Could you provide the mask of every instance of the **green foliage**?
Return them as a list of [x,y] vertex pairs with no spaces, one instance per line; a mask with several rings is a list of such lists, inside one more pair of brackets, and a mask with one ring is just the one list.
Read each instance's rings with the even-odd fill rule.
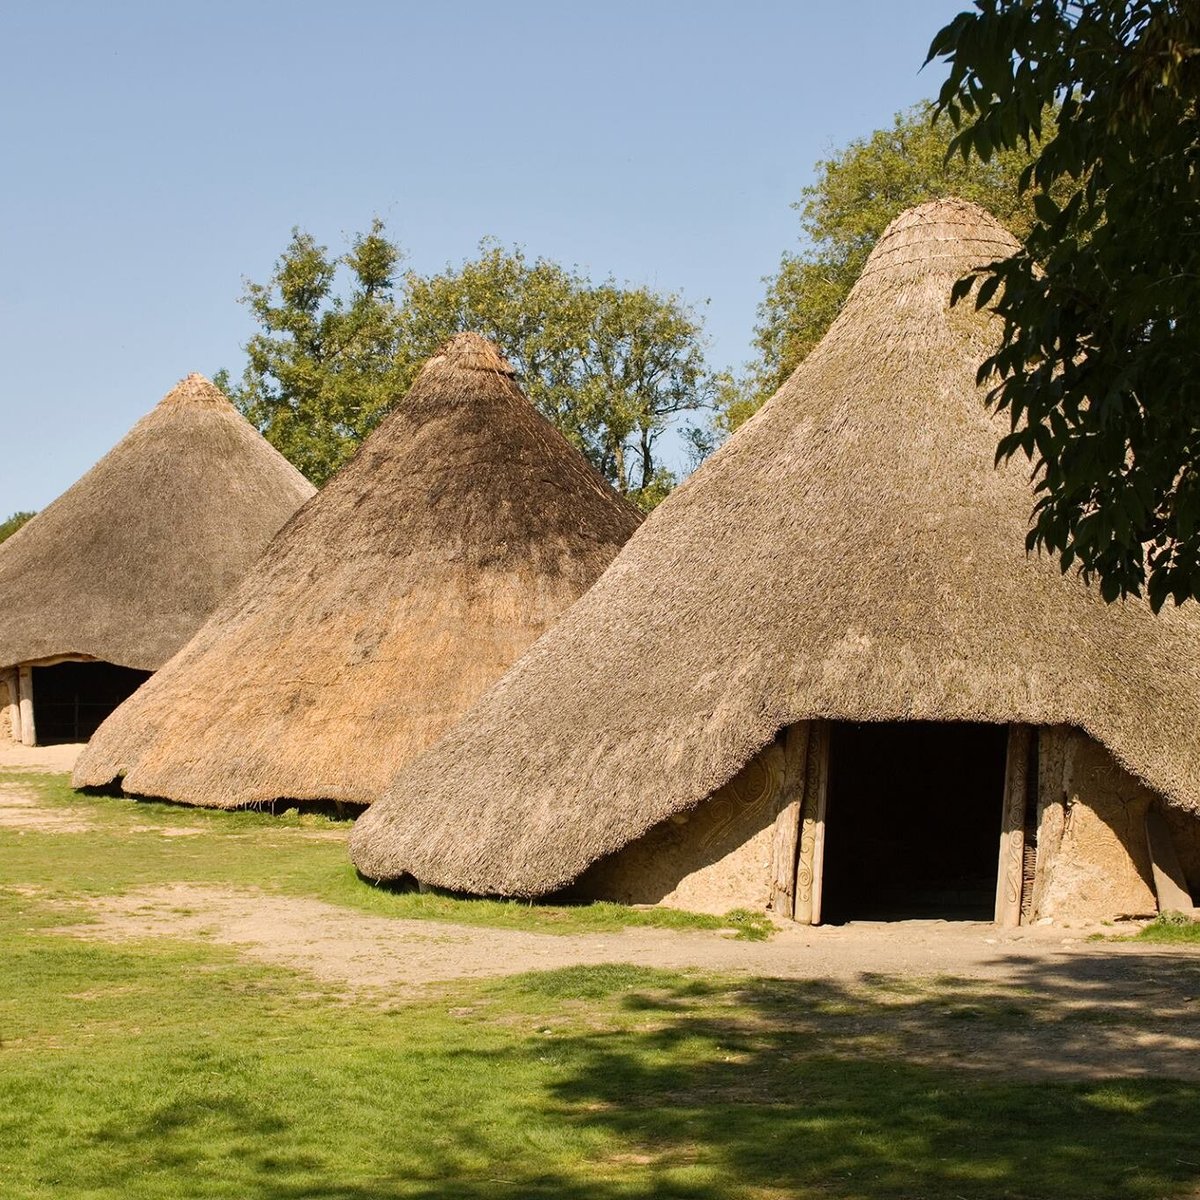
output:
[[1022,149],[998,153],[985,166],[946,156],[955,129],[946,117],[935,118],[931,105],[923,104],[896,115],[891,127],[854,141],[833,156],[816,164],[816,181],[805,188],[796,206],[807,245],[800,253],[784,253],[778,273],[767,280],[767,294],[759,309],[755,340],[757,354],[746,388],[724,397],[718,424],[732,432],[771,396],[819,342],[839,312],[874,245],[888,224],[905,209],[927,200],[955,195],[981,205],[1018,236],[1026,233],[1034,217],[1029,201],[1018,196],[1019,176],[1030,159]]
[[[678,296],[618,285],[611,279],[596,283],[551,261],[484,241],[476,258],[427,277],[411,270],[398,278],[399,252],[377,220],[344,257],[334,258],[309,235],[296,229],[268,284],[248,284],[244,298],[262,329],[246,345],[249,362],[238,386],[222,373],[216,381],[273,444],[318,485],[332,474],[408,388],[425,360],[455,333],[474,330],[494,340],[517,369],[531,399],[622,493],[649,510],[676,482],[657,455],[660,436],[680,415],[710,406],[718,381],[706,367],[702,324]],[[350,277],[350,297],[337,295],[339,270]]]
[[399,314],[401,355],[418,365],[454,332],[476,331],[494,340],[518,371],[529,397],[620,491],[648,510],[661,500],[676,482],[657,457],[657,441],[677,416],[709,406],[717,382],[705,363],[702,324],[677,295],[657,293],[643,287],[622,287],[610,278],[597,283],[542,257],[530,263],[520,248],[507,249],[485,240],[475,259],[430,277],[409,273]]
[[[1004,342],[980,375],[995,382],[990,401],[1011,416],[1011,434],[999,445],[1000,458],[1023,452],[1033,463],[1038,497],[1028,545],[1058,553],[1064,571],[1077,564],[1109,600],[1146,590],[1153,606],[1200,596],[1200,8],[1187,0],[975,0],[975,10],[962,13],[936,35],[928,55],[950,64],[938,105],[959,129],[951,148],[964,160],[991,163],[1022,148],[1035,148],[1022,178],[1036,212],[1020,253],[979,273],[976,304],[992,303],[1004,320]],[[1041,114],[1052,103],[1060,103],[1057,128],[1046,129]]]
[[[245,346],[248,359],[240,384],[233,384],[226,372],[219,372],[215,381],[268,440],[316,485],[324,483],[349,457],[363,437],[373,429],[409,381],[408,364],[395,361],[396,316],[393,298],[401,252],[384,235],[383,223],[376,219],[368,233],[356,237],[347,253],[334,258],[308,234],[296,228],[268,284],[247,283],[243,299],[262,329]],[[335,292],[339,271],[349,274],[349,296]]]
[[18,511],[0,523],[0,544],[18,530],[36,514],[30,511]]

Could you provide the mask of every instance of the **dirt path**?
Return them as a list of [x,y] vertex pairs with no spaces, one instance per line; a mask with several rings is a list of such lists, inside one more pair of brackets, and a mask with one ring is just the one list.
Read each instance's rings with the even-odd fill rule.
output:
[[0,769],[62,773],[70,773],[85,744],[65,744],[29,747],[15,743],[6,738],[0,738]]
[[[47,805],[35,790],[22,783],[8,779],[0,771],[0,827],[23,832],[54,834],[92,832],[99,827],[91,811],[83,805]],[[138,835],[146,834],[167,838],[195,836],[207,832],[203,826],[130,825],[125,832]],[[296,831],[296,836],[346,838],[340,831],[330,834],[323,831]]]
[[[87,902],[87,922],[61,931],[82,938],[124,942],[162,937],[192,939],[229,946],[248,961],[297,970],[354,992],[368,1003],[389,1005],[434,997],[440,984],[580,965],[617,963],[779,981],[775,1006],[758,1017],[811,1033],[814,1043],[832,1050],[882,1052],[925,1063],[942,1062],[1028,1077],[1094,1078],[1098,1076],[1150,1074],[1200,1079],[1200,949],[1087,941],[1089,930],[1036,927],[1007,931],[988,924],[931,921],[816,928],[787,926],[766,943],[743,942],[715,932],[636,928],[603,934],[560,935],[369,915],[322,902],[252,890],[180,884],[143,889]],[[29,783],[2,776],[2,769],[67,770],[79,747],[26,748],[0,745],[0,827],[45,834],[87,833],[97,822],[85,805],[43,804]],[[202,826],[134,825],[129,833],[183,836],[205,832]],[[297,835],[343,839],[345,831],[304,831]]]
[[[161,936],[199,938],[240,947],[248,958],[298,968],[331,982],[394,989],[462,978],[477,978],[586,963],[622,962],[673,969],[692,968],[788,978],[857,979],[866,971],[883,975],[994,978],[1012,973],[1007,966],[1061,955],[1085,942],[1041,927],[1003,932],[986,923],[919,921],[811,928],[785,927],[766,942],[741,941],[722,933],[638,927],[607,933],[563,935],[367,915],[318,901],[274,895],[256,890],[181,884],[142,889],[95,901],[89,912],[99,921],[73,930],[76,934],[124,940]],[[1120,945],[1105,948],[1115,960],[1123,955]]]
[[43,804],[39,796],[33,791],[17,783],[6,781],[0,778],[0,827],[25,831],[56,833],[80,833],[89,831],[95,827],[86,809],[75,807],[70,808],[52,807]]
[[[1130,943],[1094,943],[1041,928],[1003,932],[984,924],[929,922],[782,930],[766,943],[742,942],[717,933],[638,928],[608,934],[556,935],[371,916],[312,901],[241,890],[175,884],[96,901],[88,910],[94,922],[64,930],[74,936],[117,941],[158,937],[195,938],[235,947],[249,960],[303,971],[335,984],[380,993],[386,1003],[425,995],[430,984],[587,964],[618,963],[797,981],[797,1006],[820,1002],[844,1027],[845,1038],[884,1040],[904,1055],[1034,1075],[1163,1074],[1200,1078],[1200,954]],[[819,1034],[836,1042],[838,1034],[825,1012]]]

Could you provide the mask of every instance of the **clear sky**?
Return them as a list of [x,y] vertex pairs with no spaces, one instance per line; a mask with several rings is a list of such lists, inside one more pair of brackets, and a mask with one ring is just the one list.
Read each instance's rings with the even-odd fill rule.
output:
[[75,480],[188,371],[240,370],[251,321],[239,298],[244,277],[264,281],[296,224],[335,250],[379,214],[420,271],[463,260],[486,234],[602,276],[678,291],[704,314],[714,367],[745,362],[764,277],[799,240],[794,202],[819,159],[938,89],[939,69],[918,73],[931,37],[967,0],[642,0],[419,3],[212,0],[186,5],[170,0],[0,0],[2,180],[0,191],[0,515],[45,505]]

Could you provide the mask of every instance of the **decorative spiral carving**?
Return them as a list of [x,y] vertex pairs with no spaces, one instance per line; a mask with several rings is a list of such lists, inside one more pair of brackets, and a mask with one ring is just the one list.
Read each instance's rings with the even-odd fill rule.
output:
[[735,822],[756,814],[770,803],[782,784],[783,770],[782,754],[776,746],[770,746],[756,756],[727,784],[716,792],[707,804],[711,818],[709,826],[701,839],[701,846],[708,848],[722,840]]

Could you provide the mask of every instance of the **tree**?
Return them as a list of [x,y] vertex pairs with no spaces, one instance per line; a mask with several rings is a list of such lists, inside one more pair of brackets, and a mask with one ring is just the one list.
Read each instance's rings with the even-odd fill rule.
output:
[[[528,260],[520,248],[508,250],[485,240],[476,258],[427,276],[410,270],[397,280],[400,255],[377,220],[344,257],[334,259],[309,235],[296,229],[268,285],[248,284],[244,297],[263,329],[247,343],[248,364],[240,386],[231,386],[226,372],[217,377],[241,410],[287,458],[318,484],[329,477],[408,388],[423,362],[454,333],[471,330],[492,338],[518,370],[532,402],[580,448],[617,489],[645,508],[653,507],[676,482],[657,451],[662,434],[683,414],[709,406],[718,380],[706,367],[702,324],[678,296],[618,285],[611,277],[598,284],[547,259]],[[335,292],[339,267],[348,270],[353,290],[347,301]],[[683,436],[696,444],[702,432],[688,429]]]
[[896,115],[891,126],[856,141],[817,165],[815,182],[805,188],[796,206],[808,246],[799,253],[784,253],[778,273],[769,278],[755,333],[757,355],[744,389],[728,396],[717,421],[728,431],[738,428],[776,390],[822,338],[843,305],[870,252],[887,225],[905,209],[926,200],[953,195],[979,203],[1019,237],[1029,229],[1034,215],[1029,201],[1020,196],[1017,182],[1030,157],[1020,148],[1000,153],[982,166],[946,156],[955,129],[946,117],[935,118],[931,104],[922,104]]
[[4,521],[0,521],[0,544],[19,529],[36,514],[31,511],[19,511],[14,513]]
[[[975,10],[962,13],[935,36],[928,56],[950,66],[937,106],[958,129],[950,147],[965,161],[991,162],[1029,147],[1033,154],[1020,182],[1036,212],[1019,252],[959,284],[960,299],[974,289],[976,305],[992,304],[1003,319],[1003,341],[980,375],[994,383],[989,402],[1009,415],[1012,430],[999,445],[999,458],[1022,452],[1032,461],[1036,499],[1028,544],[1058,554],[1064,571],[1077,564],[1086,578],[1096,578],[1106,599],[1146,591],[1153,606],[1200,596],[1200,6],[1193,0],[975,0]],[[1041,115],[1052,102],[1060,104],[1056,129],[1046,129]]]
[[621,492],[648,509],[662,499],[676,481],[657,457],[658,440],[678,415],[709,406],[716,381],[704,362],[702,325],[677,296],[617,285],[611,278],[597,284],[544,258],[529,262],[522,251],[484,242],[477,258],[433,276],[409,275],[400,316],[402,354],[420,362],[452,333],[471,329],[494,339],[519,372],[531,401],[573,441]]
[[[677,481],[655,458],[657,441],[676,415],[709,407],[717,383],[705,364],[699,323],[675,296],[661,297],[644,288],[620,289],[610,280],[585,292],[587,323],[586,352],[578,364],[576,386],[585,410],[596,415],[598,437],[593,454],[621,489],[648,510],[663,499]],[[690,426],[684,433],[695,445],[694,430]]]
[[[383,223],[376,219],[369,232],[354,239],[347,253],[334,258],[308,234],[296,228],[267,285],[248,282],[243,297],[262,329],[244,346],[249,360],[239,384],[232,383],[227,372],[218,372],[215,381],[268,440],[316,485],[324,483],[352,453],[363,437],[372,430],[408,382],[407,364],[396,360],[397,326],[394,291],[401,251],[385,237]],[[340,270],[350,274],[350,292],[347,299],[334,292]]]

